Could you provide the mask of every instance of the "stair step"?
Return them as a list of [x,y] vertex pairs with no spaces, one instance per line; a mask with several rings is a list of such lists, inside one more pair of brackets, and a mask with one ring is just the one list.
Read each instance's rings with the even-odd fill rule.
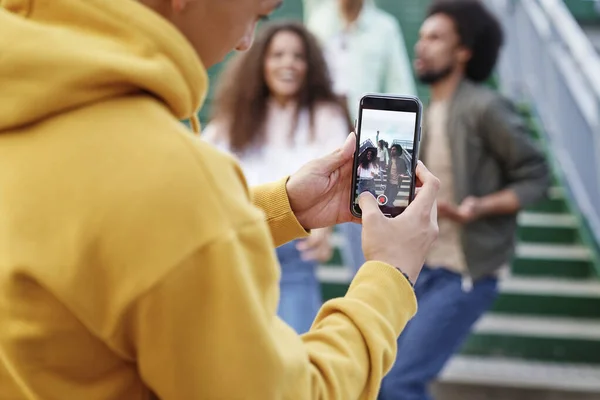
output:
[[472,334],[468,339],[461,350],[461,354],[496,356],[517,358],[542,361],[588,363],[593,364],[600,364],[600,319],[551,318],[545,317],[489,313],[478,321]]
[[532,211],[546,213],[569,213],[570,211],[569,207],[566,201],[565,196],[564,189],[558,186],[554,186],[549,189],[548,194],[548,199],[540,202],[532,207],[531,207],[526,211]]
[[500,295],[493,307],[493,311],[501,313],[508,313],[522,315],[531,315],[582,318],[600,318],[600,281],[593,279],[578,280],[574,279],[526,277],[512,276],[499,282]]
[[507,359],[496,357],[480,357],[459,355],[450,360],[440,377],[441,382],[468,384],[473,384],[520,388],[559,390],[573,392],[585,392],[590,393],[600,392],[600,366],[580,364],[554,363],[529,361],[514,359]]
[[579,242],[579,236],[577,219],[573,215],[565,213],[564,214],[532,212],[523,212],[519,214],[518,221],[519,225],[518,232],[518,236],[519,240],[525,242],[566,244]]
[[538,244],[540,243],[519,243],[516,248],[516,257],[523,259],[552,260],[569,261],[592,261],[592,255],[590,251],[586,246],[578,245]]
[[352,271],[348,268],[344,266],[320,266],[317,270],[317,276],[320,282],[325,283],[348,285],[352,279],[353,275]]
[[593,340],[600,341],[600,319],[593,320],[558,317],[553,318],[536,316],[521,316],[517,315],[489,313],[485,315],[476,323],[474,331],[481,334],[491,334],[513,336],[519,336],[541,338],[570,339]]
[[564,190],[562,187],[558,186],[552,186],[548,191],[548,197],[552,200],[561,200],[565,199],[565,195]]
[[559,362],[586,363],[600,365],[600,341],[592,340],[571,339],[567,338],[560,339],[545,337],[517,336],[509,336],[505,334],[493,334],[475,333],[468,338],[460,352],[465,355],[494,356],[542,361]]
[[511,268],[512,274],[516,276],[533,277],[549,277],[573,279],[586,279],[594,276],[593,263],[589,260],[557,260],[537,259],[517,258],[512,261]]
[[[591,251],[587,247],[576,244],[542,243],[522,243],[517,244],[516,255],[511,266],[512,273],[517,276],[547,276],[571,278],[588,278],[593,276],[593,259]],[[538,231],[548,228],[537,228]]]
[[[530,315],[583,318],[600,318],[600,281],[593,279],[586,279],[578,280],[574,279],[527,277],[510,276],[500,280],[499,286],[500,294],[492,309],[494,312],[521,315]],[[337,266],[322,266],[317,271],[318,277],[322,284],[324,300],[345,295],[349,284],[353,276],[352,272],[349,268]]]
[[[600,298],[600,281],[594,279],[584,280],[571,280],[548,278],[536,278],[514,277],[510,277],[500,281],[500,289],[502,293],[521,294],[551,295],[569,297],[569,296],[592,297],[596,297]],[[597,310],[600,312],[600,308]]]
[[519,225],[528,227],[545,228],[578,228],[577,220],[573,215],[569,214],[542,213],[530,212],[525,211],[519,214],[518,219]]

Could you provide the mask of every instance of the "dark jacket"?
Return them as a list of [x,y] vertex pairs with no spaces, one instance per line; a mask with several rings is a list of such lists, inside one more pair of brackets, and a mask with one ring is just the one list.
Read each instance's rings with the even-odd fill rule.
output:
[[[524,122],[512,104],[491,89],[465,80],[461,83],[450,104],[448,111],[447,132],[449,139],[453,168],[455,200],[458,205],[468,196],[482,197],[507,188],[514,190],[520,202],[521,207],[525,208],[544,198],[550,185],[550,172],[544,156],[531,139]],[[461,236],[463,249],[470,274],[474,280],[493,273],[511,260],[514,254],[517,226],[517,215],[499,215],[484,218],[465,225],[462,229]],[[424,122],[421,147],[426,149],[427,137],[427,127]]]

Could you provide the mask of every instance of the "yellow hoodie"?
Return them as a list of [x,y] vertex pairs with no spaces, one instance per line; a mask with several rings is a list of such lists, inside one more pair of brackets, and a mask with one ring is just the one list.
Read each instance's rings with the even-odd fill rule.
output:
[[372,262],[363,267],[345,297],[328,302],[322,309],[311,332],[300,337],[276,317],[279,271],[273,247],[306,234],[290,210],[284,180],[249,192],[234,160],[194,138],[178,120],[192,116],[201,103],[207,86],[206,72],[191,47],[172,25],[133,0],[0,0],[0,317],[0,400],[148,400],[152,391],[162,400],[371,399],[376,398],[379,382],[395,358],[395,339],[416,308],[413,292],[402,275],[388,265]]

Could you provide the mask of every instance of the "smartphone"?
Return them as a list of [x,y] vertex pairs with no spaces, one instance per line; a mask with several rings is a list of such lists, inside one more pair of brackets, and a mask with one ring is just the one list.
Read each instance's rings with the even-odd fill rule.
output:
[[358,119],[355,123],[357,139],[357,147],[354,158],[351,203],[350,207],[353,215],[360,218],[362,214],[358,201],[359,195],[365,191],[371,192],[377,200],[383,215],[392,218],[402,213],[414,198],[416,187],[416,179],[415,172],[418,158],[421,135],[422,103],[417,97],[376,94],[368,94],[360,99]]

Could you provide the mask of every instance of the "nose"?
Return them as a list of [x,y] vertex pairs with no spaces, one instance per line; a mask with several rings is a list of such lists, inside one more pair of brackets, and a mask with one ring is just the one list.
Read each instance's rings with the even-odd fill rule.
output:
[[294,67],[296,63],[296,59],[293,54],[284,54],[284,55],[282,58],[281,66],[283,67],[290,68]]
[[238,43],[236,47],[237,52],[238,51],[245,51],[249,49],[252,45],[254,37],[254,34],[256,26],[256,22],[252,23],[254,24],[249,25],[249,26],[243,36]]
[[416,56],[420,56],[418,55],[420,54],[422,45],[421,44],[421,40],[419,40],[415,43],[414,48],[414,52]]

